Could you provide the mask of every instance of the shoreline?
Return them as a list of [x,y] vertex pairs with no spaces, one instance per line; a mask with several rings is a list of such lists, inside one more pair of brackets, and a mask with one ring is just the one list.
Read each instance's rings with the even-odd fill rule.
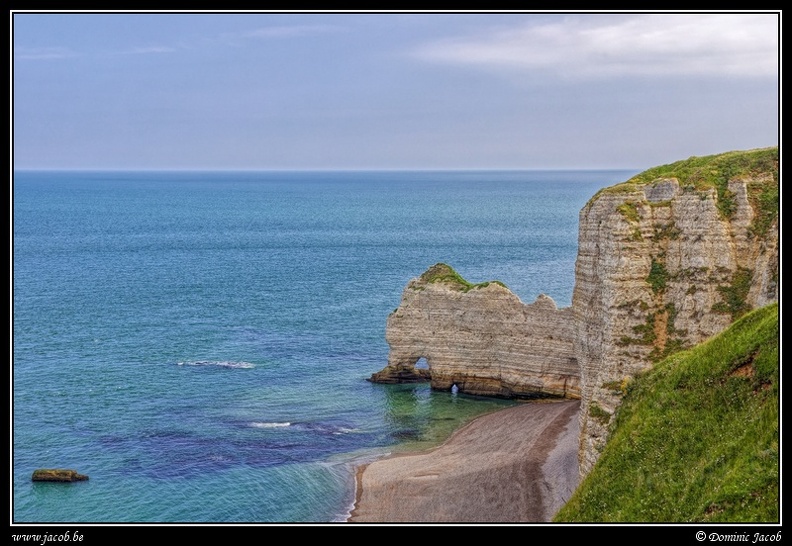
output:
[[420,452],[398,453],[358,466],[355,470],[355,502],[346,521],[352,523],[396,523],[443,522],[447,523],[548,522],[571,494],[578,483],[577,453],[579,400],[564,400],[556,402],[527,403],[480,416],[460,427],[440,446]]

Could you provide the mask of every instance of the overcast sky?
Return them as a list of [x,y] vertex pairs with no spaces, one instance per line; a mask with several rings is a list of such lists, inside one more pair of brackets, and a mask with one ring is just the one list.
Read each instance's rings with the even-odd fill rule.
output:
[[13,151],[15,168],[170,169],[395,169],[646,168],[697,155],[777,145],[779,126],[779,14],[363,14],[95,14],[12,13],[13,51]]

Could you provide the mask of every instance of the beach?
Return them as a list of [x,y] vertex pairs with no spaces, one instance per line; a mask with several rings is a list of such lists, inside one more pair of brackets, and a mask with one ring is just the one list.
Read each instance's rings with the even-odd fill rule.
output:
[[373,462],[358,469],[356,503],[348,521],[353,523],[430,522],[463,523],[548,522],[573,492],[578,482],[577,455],[579,431],[578,421],[579,401],[558,401],[526,403],[479,417],[458,430],[442,445],[428,452],[413,454],[401,454]]

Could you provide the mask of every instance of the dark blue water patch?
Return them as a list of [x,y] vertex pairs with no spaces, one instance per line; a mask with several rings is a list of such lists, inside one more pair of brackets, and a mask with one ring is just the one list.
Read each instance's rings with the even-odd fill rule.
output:
[[183,431],[156,431],[133,437],[117,435],[107,435],[100,438],[101,449],[121,454],[124,464],[116,469],[114,473],[127,475],[133,473],[156,479],[171,479],[177,477],[189,477],[198,474],[217,472],[237,467],[265,468],[278,465],[321,461],[333,454],[359,449],[363,445],[372,445],[381,442],[380,436],[359,429],[354,426],[335,423],[313,423],[255,422],[236,423],[234,432],[224,437],[209,437]]
[[102,443],[104,447],[126,455],[123,460],[129,460],[129,454],[134,453],[135,465],[119,467],[115,471],[117,475],[128,475],[131,471],[146,477],[166,480],[178,477],[188,477],[200,474],[218,472],[241,465],[260,467],[264,467],[295,462],[299,459],[299,445],[293,442],[273,439],[252,441],[241,439],[203,437],[181,432],[159,432],[138,438],[103,438]]

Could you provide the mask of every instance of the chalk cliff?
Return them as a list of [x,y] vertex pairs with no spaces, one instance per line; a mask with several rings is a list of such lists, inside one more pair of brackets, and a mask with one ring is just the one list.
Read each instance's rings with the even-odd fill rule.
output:
[[[447,390],[456,384],[460,391],[473,394],[512,397],[559,396],[581,398],[579,463],[582,476],[592,468],[605,444],[612,419],[631,378],[674,351],[689,347],[725,329],[733,320],[748,311],[778,300],[779,263],[778,147],[692,158],[645,171],[624,183],[601,190],[580,212],[578,249],[572,307],[559,309],[547,295],[528,305],[499,283],[470,284],[444,263],[434,266],[406,286],[400,306],[387,319],[386,338],[391,348],[387,368],[373,375],[371,381],[394,382],[430,379],[433,388]],[[430,370],[415,370],[415,363],[422,357],[427,360]]]
[[692,346],[723,330],[734,319],[749,310],[777,300],[778,264],[778,148],[690,159],[647,171],[624,183],[601,191],[580,211],[579,242],[573,303],[576,329],[574,353],[581,367],[580,462],[581,475],[591,470],[607,438],[608,428],[629,379],[673,351]]
[[[469,284],[447,265],[437,263],[419,277],[410,281],[404,291],[400,305],[387,319],[386,336],[390,349],[387,367],[370,378],[376,382],[399,382],[430,379],[432,388],[449,391],[455,384],[460,392],[478,395],[525,398],[553,396],[579,398],[579,368],[573,354],[573,337],[575,333],[572,308],[559,309],[550,297],[541,294],[533,304],[525,304],[505,286],[496,282]],[[415,363],[423,357],[429,365],[429,370],[415,369]]]

